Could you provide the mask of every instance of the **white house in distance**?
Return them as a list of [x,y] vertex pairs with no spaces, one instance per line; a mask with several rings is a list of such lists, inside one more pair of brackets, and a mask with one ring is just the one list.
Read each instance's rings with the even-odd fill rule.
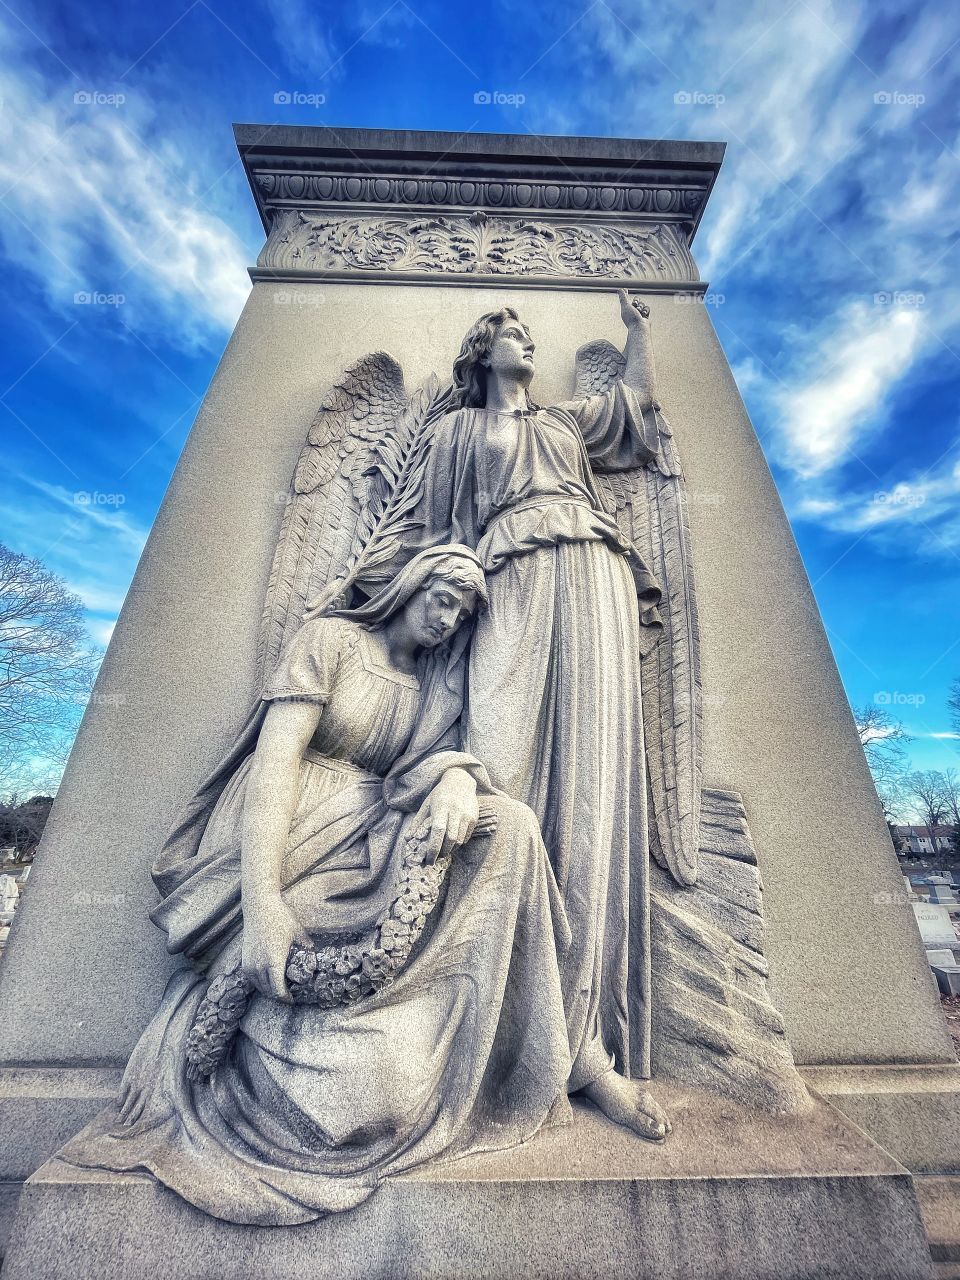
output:
[[892,828],[898,852],[908,850],[915,854],[932,854],[936,852],[960,850],[955,842],[956,833],[953,827],[938,825],[933,828],[923,825],[894,825]]

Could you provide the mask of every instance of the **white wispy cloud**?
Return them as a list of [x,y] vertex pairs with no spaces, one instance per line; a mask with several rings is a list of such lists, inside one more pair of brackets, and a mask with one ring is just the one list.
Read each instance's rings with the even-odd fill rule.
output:
[[355,3],[348,7],[339,7],[334,14],[327,8],[301,0],[264,0],[271,18],[273,39],[283,51],[285,64],[299,78],[298,91],[305,93],[328,93],[332,86],[347,73],[350,54],[360,43],[399,49],[403,44],[402,33],[416,27],[418,20],[413,10],[401,0],[376,0],[372,3]]
[[[88,631],[95,644],[107,643],[146,538],[146,530],[120,508],[84,501],[91,494],[76,494],[59,485],[51,484],[21,473],[11,477],[17,484],[0,495],[0,526],[3,530],[3,540],[23,553],[37,558],[64,580],[69,590],[80,597],[88,613]],[[25,486],[32,494],[28,501],[22,500]]]
[[831,321],[816,348],[805,353],[805,366],[792,381],[776,386],[770,398],[778,420],[773,424],[780,437],[780,449],[787,464],[804,477],[826,471],[849,456],[865,432],[883,427],[882,408],[889,391],[910,367],[923,339],[922,318],[918,308],[856,302],[842,309],[841,315]]
[[123,81],[86,85],[68,77],[42,76],[30,67],[11,18],[0,30],[0,87],[5,140],[0,155],[0,199],[5,215],[0,223],[0,236],[5,257],[37,278],[52,309],[76,318],[78,294],[123,295],[124,323],[145,334],[160,333],[167,342],[187,348],[220,345],[237,317],[250,288],[245,269],[249,255],[229,224],[202,205],[202,192],[189,169],[190,139],[164,137],[148,102]]
[[138,555],[145,545],[147,532],[123,513],[124,495],[83,490],[71,491],[61,485],[49,483],[21,473],[17,476],[20,482],[31,487],[54,503],[70,512],[72,519],[79,524],[88,523],[105,532],[115,544],[120,542]]

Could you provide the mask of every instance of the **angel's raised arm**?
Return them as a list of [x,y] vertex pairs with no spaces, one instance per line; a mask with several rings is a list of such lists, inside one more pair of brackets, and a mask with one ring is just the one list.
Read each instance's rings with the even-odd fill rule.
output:
[[621,375],[623,382],[635,392],[642,411],[646,412],[653,407],[656,400],[656,373],[649,310],[639,299],[630,299],[626,290],[620,289],[618,293],[622,318],[627,330],[627,339],[624,350],[624,367]]

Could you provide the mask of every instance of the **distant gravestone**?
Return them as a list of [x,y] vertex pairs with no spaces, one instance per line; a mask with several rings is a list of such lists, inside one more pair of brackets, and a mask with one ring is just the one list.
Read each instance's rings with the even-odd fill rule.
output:
[[926,947],[953,946],[958,941],[947,907],[938,903],[920,902],[912,904],[917,923],[924,943]]
[[17,905],[19,897],[19,886],[15,876],[8,874],[0,876],[0,922],[9,924]]
[[933,972],[936,978],[941,994],[949,996],[960,996],[960,966],[955,964],[945,965],[932,965]]

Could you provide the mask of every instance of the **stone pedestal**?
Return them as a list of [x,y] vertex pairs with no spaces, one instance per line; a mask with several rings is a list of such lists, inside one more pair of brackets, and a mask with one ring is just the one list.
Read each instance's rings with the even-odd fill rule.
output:
[[466,1159],[387,1181],[360,1209],[300,1227],[277,1229],[238,1226],[208,1219],[147,1177],[89,1174],[52,1159],[26,1185],[2,1280],[99,1280],[106,1275],[147,1280],[161,1267],[165,1280],[299,1280],[307,1273],[322,1280],[653,1280],[925,1280],[933,1274],[915,1194],[907,1171],[823,1102],[804,1118],[778,1119],[727,1104],[702,1091],[664,1089],[664,1101],[675,1121],[670,1143],[656,1148],[624,1133],[586,1105],[576,1107],[574,1126],[552,1131],[511,1152]]

